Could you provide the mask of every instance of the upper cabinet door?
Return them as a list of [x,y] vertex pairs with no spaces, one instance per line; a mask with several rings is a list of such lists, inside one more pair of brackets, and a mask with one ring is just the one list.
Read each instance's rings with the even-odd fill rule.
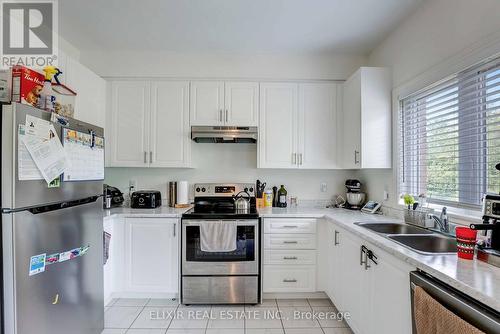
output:
[[110,143],[109,147],[111,156],[109,163],[111,167],[115,166],[124,167],[141,167],[148,166],[149,162],[149,119],[150,97],[150,84],[146,81],[113,81],[111,84],[111,115],[110,134],[108,139]]
[[291,83],[261,83],[260,90],[259,140],[258,141],[259,148],[258,159],[258,168],[297,168],[297,163],[296,136],[297,132],[296,127],[298,85]]
[[388,68],[372,67],[361,67],[361,73],[362,77],[361,84],[361,118],[362,122],[361,127],[361,168],[392,168],[392,102],[391,98],[392,82],[391,72]]
[[225,117],[224,112],[225,109],[224,104],[224,81],[191,81],[190,100],[190,124],[196,126],[212,126],[223,125]]
[[190,155],[191,142],[190,137],[189,114],[189,81],[155,81],[151,83],[151,112],[150,129],[151,133],[150,140],[150,167],[189,167],[191,162]]
[[258,124],[259,85],[257,82],[225,82],[225,100],[224,121],[225,125],[232,126],[257,126]]
[[337,134],[336,130],[337,124],[337,84],[333,83],[308,83],[299,85],[298,140],[298,164],[300,168],[319,169],[332,169],[337,168],[337,158],[336,154],[337,140],[336,141]]
[[344,84],[343,112],[342,135],[343,144],[342,147],[342,167],[348,169],[356,169],[361,167],[361,78],[360,71],[357,71],[354,75],[349,78]]

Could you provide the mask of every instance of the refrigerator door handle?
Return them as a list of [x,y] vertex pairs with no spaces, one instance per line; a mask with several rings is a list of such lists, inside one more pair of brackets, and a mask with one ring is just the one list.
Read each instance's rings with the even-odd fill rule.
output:
[[11,209],[2,209],[2,213],[5,214],[18,213],[16,212],[28,211],[33,214],[39,214],[58,210],[91,203],[96,202],[99,197],[102,197],[102,195],[97,195],[81,199],[50,204],[34,207],[30,207]]

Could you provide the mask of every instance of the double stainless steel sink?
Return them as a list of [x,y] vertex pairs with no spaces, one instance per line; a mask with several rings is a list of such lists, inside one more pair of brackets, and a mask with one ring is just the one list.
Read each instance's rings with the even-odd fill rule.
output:
[[406,224],[389,222],[379,222],[375,223],[369,222],[360,222],[355,224],[372,231],[383,235],[389,239],[394,241],[421,254],[441,254],[456,253],[457,251],[456,239],[422,228]]

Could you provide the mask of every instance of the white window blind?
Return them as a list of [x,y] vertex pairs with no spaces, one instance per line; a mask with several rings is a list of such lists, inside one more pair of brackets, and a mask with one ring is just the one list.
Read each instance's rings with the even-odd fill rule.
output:
[[400,127],[400,157],[399,186],[400,192],[414,195],[425,194],[430,202],[467,207],[478,207],[481,203],[481,197],[486,192],[500,192],[500,172],[495,169],[495,165],[500,162],[500,57],[457,74],[451,78],[401,100]]

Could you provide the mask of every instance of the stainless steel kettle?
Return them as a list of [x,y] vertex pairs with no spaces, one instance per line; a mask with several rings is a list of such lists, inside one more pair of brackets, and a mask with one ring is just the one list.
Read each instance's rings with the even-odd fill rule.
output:
[[[235,196],[234,197],[234,202],[236,211],[241,212],[246,212],[250,211],[250,197],[249,193],[245,191],[241,191]],[[244,197],[240,195],[243,193],[247,195],[247,197]]]

